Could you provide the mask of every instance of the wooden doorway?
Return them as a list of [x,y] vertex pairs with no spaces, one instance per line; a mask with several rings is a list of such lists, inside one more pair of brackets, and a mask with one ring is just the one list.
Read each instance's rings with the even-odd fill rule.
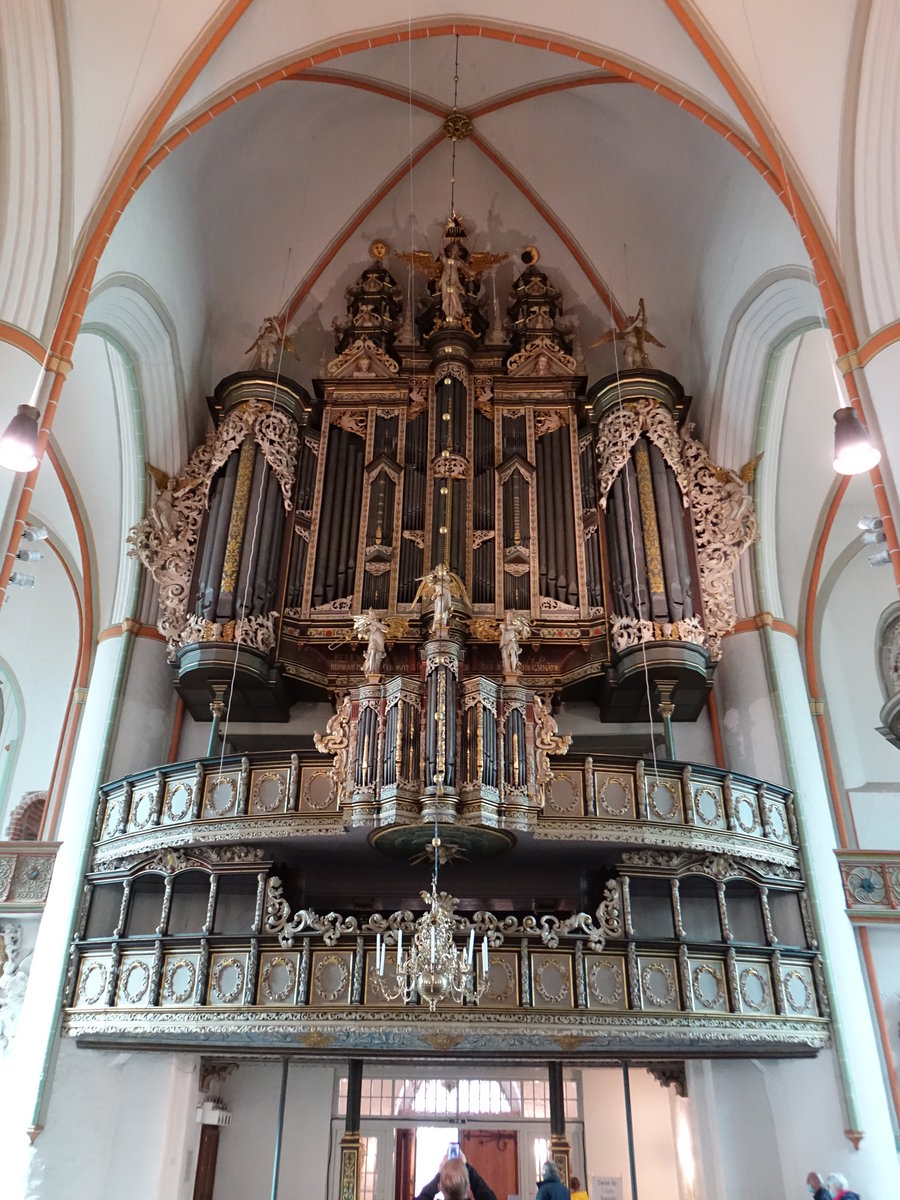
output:
[[461,1132],[461,1147],[467,1159],[493,1190],[498,1200],[506,1200],[509,1196],[519,1196],[517,1132],[507,1130],[466,1130]]

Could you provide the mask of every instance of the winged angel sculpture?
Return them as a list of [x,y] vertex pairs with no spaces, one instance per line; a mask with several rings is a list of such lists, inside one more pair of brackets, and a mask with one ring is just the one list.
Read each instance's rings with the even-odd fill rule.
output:
[[647,322],[644,299],[640,298],[637,313],[627,318],[623,329],[611,329],[591,345],[598,346],[612,342],[621,343],[626,367],[632,369],[651,366],[646,348],[647,344],[662,348],[666,348],[647,328]]
[[395,251],[396,257],[408,263],[415,269],[425,274],[431,290],[439,289],[442,312],[446,323],[463,325],[467,316],[465,302],[468,283],[477,284],[482,275],[507,259],[507,254],[498,255],[488,252],[470,252],[464,244],[467,233],[455,211],[448,221],[445,229],[441,254],[435,259],[428,250],[415,250],[408,252]]

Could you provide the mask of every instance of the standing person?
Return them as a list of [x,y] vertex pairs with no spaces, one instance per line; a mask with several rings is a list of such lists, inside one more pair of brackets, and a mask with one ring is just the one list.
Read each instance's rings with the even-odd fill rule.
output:
[[553,1161],[548,1161],[543,1165],[542,1180],[537,1190],[536,1200],[570,1200],[570,1191],[561,1181],[558,1168]]
[[573,1175],[570,1179],[569,1185],[571,1200],[589,1200],[588,1194],[586,1190],[582,1188],[579,1178]]
[[448,1186],[457,1186],[459,1177],[464,1174],[467,1182],[459,1200],[465,1200],[467,1194],[474,1200],[497,1200],[495,1193],[472,1165],[468,1163],[461,1150],[455,1157],[445,1156],[440,1165],[438,1173],[431,1182],[424,1185],[415,1200],[433,1200],[439,1190],[443,1192],[446,1200],[457,1200],[456,1195],[448,1192]]
[[857,1192],[850,1190],[847,1178],[841,1173],[833,1172],[828,1175],[823,1183],[822,1178],[815,1172],[810,1172],[807,1178],[808,1187],[815,1200],[861,1200]]

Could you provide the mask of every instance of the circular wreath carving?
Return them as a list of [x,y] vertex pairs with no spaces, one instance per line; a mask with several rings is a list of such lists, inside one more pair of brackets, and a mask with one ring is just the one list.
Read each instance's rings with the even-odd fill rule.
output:
[[[283,774],[276,771],[263,771],[254,780],[251,800],[254,810],[264,813],[270,813],[279,809],[283,802],[286,790],[286,782]],[[270,782],[276,783],[274,799],[267,803],[263,797],[263,786]]]
[[110,800],[107,807],[104,825],[104,831],[107,836],[112,836],[116,834],[123,815],[124,805],[122,797],[118,796]]
[[[515,997],[515,977],[511,963],[504,959],[491,958],[488,976],[488,986],[486,990],[486,997],[498,1001],[505,1001]],[[502,980],[498,981],[499,975],[502,975]]]
[[[810,1011],[813,1004],[813,996],[811,987],[807,978],[797,969],[786,971],[783,977],[784,994],[788,1004],[795,1013],[802,1014]],[[796,983],[803,989],[803,1003],[797,1003],[791,986]]]
[[[276,956],[266,961],[263,967],[261,978],[261,985],[264,996],[270,1002],[277,1003],[282,1002],[292,995],[296,981],[296,968],[294,962],[282,956]],[[277,989],[272,986],[272,977],[277,967],[283,967],[287,976],[287,981],[282,988]]]
[[[697,818],[704,826],[715,826],[722,818],[722,808],[719,796],[715,790],[708,786],[702,786],[695,789],[693,793],[694,809]],[[704,810],[704,800],[712,801],[712,815],[708,815]]]
[[[315,811],[324,811],[331,807],[334,801],[334,786],[330,769],[319,769],[309,773],[303,795],[303,808]],[[316,783],[324,777],[328,782],[327,788],[315,788]],[[322,793],[317,800],[314,796],[314,788],[317,793]]]
[[[616,776],[612,776],[605,779],[596,796],[598,806],[609,815],[617,817],[625,816],[629,812],[630,805],[629,780]],[[622,792],[622,803],[620,807],[614,808],[607,802],[606,797],[607,790],[612,785],[618,785]]]
[[[771,996],[768,982],[764,975],[755,967],[749,966],[741,971],[739,978],[739,989],[742,1000],[746,1007],[760,1013],[769,1007]],[[760,992],[760,999],[754,999],[749,993],[747,984],[751,981],[755,981],[759,984]]]
[[[185,1003],[191,996],[196,982],[196,968],[194,963],[187,959],[178,959],[168,964],[164,975],[163,990],[164,997],[177,1004]],[[175,976],[182,969],[187,975],[188,982],[183,987],[176,987]]]
[[[648,789],[648,804],[653,813],[662,821],[671,821],[678,818],[678,800],[677,793],[668,784],[661,782],[656,782]],[[663,793],[671,800],[671,806],[667,811],[661,808],[656,799],[658,791]]]
[[[588,974],[588,983],[591,994],[602,1004],[615,1005],[624,998],[624,992],[621,971],[616,969],[609,963],[596,963],[591,968]],[[613,987],[608,991],[604,990],[600,984],[601,973],[608,973]]]
[[[227,814],[235,803],[237,792],[237,783],[233,777],[220,777],[208,790],[206,800],[206,811],[211,813],[215,816],[222,816]],[[227,798],[223,804],[217,798],[221,789],[225,789],[227,793]]]
[[[146,828],[152,821],[154,810],[154,790],[145,790],[136,795],[132,800],[131,811],[131,828],[138,830]],[[146,802],[146,814],[142,817],[140,813]]]
[[[78,998],[89,1004],[95,1004],[102,998],[108,977],[107,965],[94,959],[83,966],[78,988]],[[96,988],[89,982],[97,976]]]
[[[568,979],[568,965],[566,961],[555,958],[547,958],[536,964],[535,975],[535,987],[540,996],[546,1001],[552,1003],[560,1003],[568,997],[570,989]],[[559,983],[555,991],[549,980],[545,982],[546,973],[551,970],[555,970],[559,977]]]
[[[143,998],[146,993],[150,983],[151,973],[149,965],[144,960],[132,960],[125,967],[120,978],[120,993],[128,1003],[136,1004]],[[131,981],[136,971],[141,973],[137,988],[132,988]]]
[[784,812],[780,807],[770,806],[768,810],[768,821],[771,836],[777,840],[784,841],[788,839],[788,832]]
[[[190,814],[193,793],[192,788],[187,782],[182,780],[175,783],[168,792],[165,800],[164,811],[165,815],[170,821],[177,822],[185,820]],[[183,808],[176,810],[175,804],[176,798],[183,795]]]
[[[343,994],[349,978],[349,969],[345,961],[336,954],[328,954],[320,958],[317,963],[314,974],[314,979],[318,993],[325,1002],[337,1002]],[[336,985],[330,988],[325,983],[325,972],[331,967],[335,968],[337,979]]]
[[[581,803],[580,793],[575,783],[570,776],[559,775],[553,780],[551,786],[551,803],[553,808],[560,812],[568,814],[580,813]],[[564,796],[568,790],[568,799]]]
[[[212,974],[211,988],[216,997],[224,1004],[233,1003],[238,997],[243,987],[245,974],[243,963],[237,958],[232,955],[217,961]],[[233,968],[235,977],[233,986],[227,990],[223,987],[222,980],[225,972]]]
[[[644,967],[641,974],[642,994],[649,1003],[656,1007],[665,1007],[674,1003],[676,996],[676,986],[673,972],[662,962],[651,962]],[[661,975],[665,983],[666,991],[664,996],[657,996],[652,989],[652,982],[654,974]]]
[[[725,993],[722,979],[719,972],[709,964],[703,963],[696,967],[692,974],[692,982],[694,995],[697,1001],[705,1008],[710,1009],[721,1008],[725,1000]],[[711,997],[705,996],[701,990],[703,978],[711,978],[715,986],[715,994]]]
[[[735,799],[733,809],[735,821],[741,831],[745,833],[751,833],[757,828],[757,815],[755,807],[753,803],[747,795],[740,795]],[[749,812],[749,822],[744,820],[742,814],[745,810]]]

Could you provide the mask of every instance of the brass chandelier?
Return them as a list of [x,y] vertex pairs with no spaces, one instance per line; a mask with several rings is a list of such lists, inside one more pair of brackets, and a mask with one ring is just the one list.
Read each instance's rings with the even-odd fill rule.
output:
[[[435,854],[431,889],[420,893],[427,909],[413,924],[411,948],[404,954],[402,926],[397,931],[396,963],[390,977],[386,975],[386,941],[379,932],[376,943],[377,983],[386,1000],[410,1003],[417,995],[434,1011],[440,1000],[475,1003],[483,996],[489,985],[489,956],[488,935],[484,935],[481,945],[481,979],[477,978],[475,956],[475,928],[455,913],[456,898],[445,892],[437,890],[440,841],[436,823],[432,846]],[[465,934],[468,927],[468,940],[459,948],[454,937]]]

